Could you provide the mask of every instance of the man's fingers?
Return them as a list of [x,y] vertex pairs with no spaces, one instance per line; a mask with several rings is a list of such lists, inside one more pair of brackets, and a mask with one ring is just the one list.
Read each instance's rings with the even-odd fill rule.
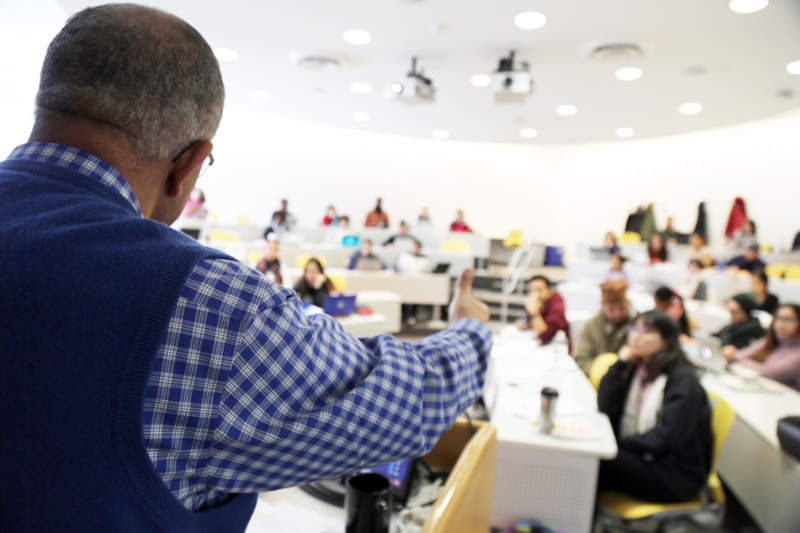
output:
[[456,287],[456,294],[465,295],[470,294],[472,290],[472,284],[474,277],[474,270],[471,268],[466,268],[461,274],[458,280]]

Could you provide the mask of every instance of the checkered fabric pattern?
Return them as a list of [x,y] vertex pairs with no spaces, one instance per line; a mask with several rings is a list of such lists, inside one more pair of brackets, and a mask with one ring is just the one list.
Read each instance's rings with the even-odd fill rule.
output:
[[[144,399],[143,430],[145,445],[158,474],[180,502],[190,510],[200,511],[220,504],[236,493],[274,490],[347,473],[397,459],[424,455],[453,421],[481,392],[492,335],[486,326],[474,320],[462,320],[442,332],[411,345],[387,335],[358,340],[346,332],[337,321],[325,315],[305,316],[300,300],[293,291],[274,285],[258,272],[233,260],[204,260],[194,269],[185,285],[152,368]],[[130,188],[115,170],[93,156],[68,147],[33,143],[16,148],[11,157],[46,161],[72,168],[117,190],[141,212]]]

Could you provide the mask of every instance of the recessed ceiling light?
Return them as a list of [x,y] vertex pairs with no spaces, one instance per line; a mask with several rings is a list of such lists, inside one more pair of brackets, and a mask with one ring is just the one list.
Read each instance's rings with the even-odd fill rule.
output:
[[367,44],[371,42],[372,38],[371,34],[363,30],[349,30],[344,33],[343,36],[344,39],[347,43],[355,45],[363,45]]
[[800,75],[800,61],[795,61],[788,64],[787,63],[786,69],[788,73],[796,75]]
[[370,117],[369,113],[363,112],[355,112],[352,116],[352,120],[359,122],[367,122],[369,121],[371,117]]
[[537,136],[538,135],[538,131],[536,129],[532,128],[523,128],[519,130],[519,135],[523,137],[524,138],[533,138]]
[[544,14],[537,12],[524,12],[517,15],[514,20],[515,25],[520,28],[528,30],[536,29],[540,28],[546,24],[547,19]]
[[615,77],[620,80],[625,81],[631,81],[636,80],[642,77],[643,73],[642,69],[635,67],[626,67],[618,69],[615,73]]
[[743,14],[752,13],[761,10],[769,5],[769,0],[731,0],[729,3],[729,8],[736,13],[745,13]]
[[239,56],[238,52],[232,49],[228,48],[217,48],[213,50],[214,54],[219,61],[232,61],[237,60]]
[[350,90],[357,94],[367,94],[372,91],[372,87],[369,83],[357,82],[350,85]]
[[685,103],[680,105],[678,109],[681,114],[688,115],[692,115],[700,113],[703,109],[702,105],[698,103]]
[[446,130],[434,130],[432,134],[434,138],[442,140],[447,139],[448,139],[450,135],[448,131]]
[[270,94],[265,91],[257,90],[253,90],[250,94],[251,98],[255,100],[261,101],[265,101],[269,99],[269,95]]
[[478,75],[475,75],[470,78],[470,83],[477,87],[487,87],[491,85],[492,80],[491,76],[480,74]]
[[571,116],[576,114],[578,110],[577,107],[573,105],[566,104],[557,106],[555,111],[558,115],[565,116]]
[[620,138],[629,138],[634,136],[635,135],[635,131],[631,128],[627,127],[623,127],[621,128],[617,128],[615,132],[616,136]]

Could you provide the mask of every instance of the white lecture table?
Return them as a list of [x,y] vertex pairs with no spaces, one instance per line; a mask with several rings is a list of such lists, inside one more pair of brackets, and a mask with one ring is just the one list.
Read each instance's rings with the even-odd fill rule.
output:
[[779,394],[764,392],[743,392],[732,389],[713,374],[706,374],[701,381],[704,387],[727,402],[736,413],[736,419],[721,452],[718,462],[718,470],[721,477],[754,519],[764,533],[800,533],[800,463],[781,449],[777,436],[777,421],[783,417],[800,414],[800,392],[768,380],[774,386],[780,390]]
[[373,337],[379,335],[390,333],[390,329],[386,315],[378,313],[374,313],[371,315],[361,315],[355,314],[339,317],[333,317],[342,325],[345,330],[356,338]]
[[[491,412],[491,423],[497,427],[498,448],[491,524],[495,527],[505,527],[515,521],[527,518],[537,518],[552,523],[565,533],[588,533],[592,527],[599,459],[613,459],[617,453],[616,439],[607,416],[597,411],[596,392],[570,356],[556,353],[554,346],[539,346],[530,333],[505,330],[495,338],[484,397]],[[537,412],[541,388],[551,386],[560,391],[556,419],[562,423],[594,431],[596,440],[568,440],[542,434],[525,414]]]
[[386,329],[381,333],[388,333],[393,334],[397,333],[401,330],[402,322],[402,313],[401,309],[402,303],[401,297],[396,293],[389,291],[361,291],[356,294],[356,302],[358,306],[362,306],[369,307],[374,312],[386,316]]

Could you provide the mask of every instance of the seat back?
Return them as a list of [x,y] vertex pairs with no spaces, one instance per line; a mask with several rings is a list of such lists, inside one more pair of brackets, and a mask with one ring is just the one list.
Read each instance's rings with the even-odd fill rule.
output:
[[308,262],[311,258],[315,258],[319,261],[323,268],[326,268],[327,264],[326,260],[324,256],[314,255],[307,253],[297,255],[295,263],[297,267],[304,270]]
[[452,252],[467,252],[471,249],[468,241],[460,240],[445,240],[442,244],[443,251]]
[[210,232],[208,238],[208,242],[239,242],[243,240],[240,234],[231,230],[217,229]]
[[595,390],[599,390],[599,386],[602,379],[608,371],[608,369],[616,363],[619,358],[617,354],[613,353],[604,353],[597,356],[592,362],[589,372],[589,379]]
[[622,233],[617,239],[619,243],[630,244],[637,244],[642,242],[642,238],[640,234],[635,232],[629,232]]
[[327,278],[330,280],[333,285],[335,291],[339,293],[344,293],[346,289],[347,284],[347,280],[345,276],[341,275],[333,274],[326,274]]
[[716,470],[717,460],[731,428],[735,420],[736,415],[730,405],[718,396],[711,393],[707,393],[712,408],[711,419],[711,426],[713,438],[711,464],[708,484],[712,499],[719,503],[725,502],[725,495],[723,487]]

